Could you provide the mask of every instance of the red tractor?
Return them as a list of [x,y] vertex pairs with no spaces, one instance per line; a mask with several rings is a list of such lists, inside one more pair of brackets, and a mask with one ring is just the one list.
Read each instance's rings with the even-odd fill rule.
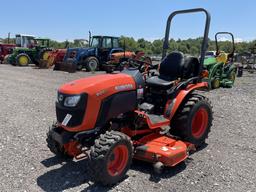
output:
[[[89,175],[92,181],[106,185],[115,184],[123,179],[131,164],[133,158],[153,163],[158,167],[168,166],[172,167],[185,160],[188,156],[190,151],[203,145],[210,131],[212,124],[212,108],[208,99],[198,92],[208,90],[208,84],[202,81],[206,73],[202,68],[207,46],[210,21],[210,15],[206,10],[200,8],[196,9],[176,11],[168,17],[162,58],[158,76],[149,76],[144,80],[141,69],[146,69],[142,63],[138,68],[128,68],[120,73],[112,74],[102,74],[73,81],[65,84],[58,89],[56,107],[57,123],[52,126],[47,135],[47,141],[49,149],[58,156],[80,159],[86,157],[90,158]],[[187,57],[181,52],[172,52],[167,54],[169,39],[170,24],[176,14],[203,12],[206,16],[206,23],[201,51],[200,61],[195,57]],[[151,65],[147,64],[149,70]]]
[[46,68],[49,68],[53,66],[57,68],[63,61],[65,55],[67,51],[66,47],[65,49],[56,49],[49,53],[49,55],[47,61]]
[[0,63],[3,63],[7,56],[12,53],[13,48],[17,47],[16,46],[15,44],[0,44]]

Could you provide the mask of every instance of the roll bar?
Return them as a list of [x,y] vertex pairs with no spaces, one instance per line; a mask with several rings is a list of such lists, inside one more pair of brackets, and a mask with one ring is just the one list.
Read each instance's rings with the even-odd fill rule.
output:
[[210,13],[206,10],[202,8],[194,8],[196,9],[180,10],[176,11],[170,14],[167,21],[166,29],[165,33],[165,37],[163,45],[162,59],[166,56],[167,50],[169,46],[169,35],[170,31],[171,23],[174,17],[175,16],[179,14],[184,14],[201,12],[205,13],[206,17],[204,33],[203,42],[201,48],[200,67],[200,71],[202,70],[203,62],[204,62],[205,54],[207,50],[208,44],[208,37],[210,25],[210,19],[211,21]]
[[219,51],[218,38],[217,40],[218,36],[219,35],[224,35],[222,34],[229,35],[230,35],[232,39],[232,50],[231,54],[234,55],[235,50],[234,35],[230,32],[219,32],[215,34],[215,38],[216,50],[217,54]]

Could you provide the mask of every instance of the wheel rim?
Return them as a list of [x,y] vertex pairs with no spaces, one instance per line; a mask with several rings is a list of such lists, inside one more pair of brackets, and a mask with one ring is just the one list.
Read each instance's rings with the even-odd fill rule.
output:
[[88,64],[91,70],[96,70],[97,66],[97,61],[93,60],[91,60],[91,62],[90,60]]
[[19,59],[19,64],[22,65],[27,65],[28,63],[28,58],[25,56],[21,56]]
[[195,138],[199,138],[204,134],[206,129],[207,129],[208,123],[208,119],[209,119],[207,110],[205,108],[201,107],[195,114],[192,120],[192,134]]
[[219,79],[215,79],[213,82],[213,86],[214,88],[218,88],[220,86],[220,82]]
[[110,155],[110,157],[107,165],[107,169],[108,173],[112,176],[116,176],[122,173],[122,172],[126,166],[128,161],[128,150],[126,146],[124,145],[119,145],[115,147]]
[[49,56],[49,51],[45,51],[47,52],[44,52],[42,58],[43,60],[47,60]]

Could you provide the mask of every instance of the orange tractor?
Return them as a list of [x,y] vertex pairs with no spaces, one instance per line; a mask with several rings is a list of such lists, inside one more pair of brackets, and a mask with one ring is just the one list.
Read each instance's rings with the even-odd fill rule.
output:
[[[119,70],[121,71],[125,66],[126,65],[122,62],[126,62],[130,59],[138,61],[136,63],[140,62],[144,62],[150,64],[152,64],[152,61],[150,57],[147,56],[146,57],[144,52],[140,51],[132,52],[134,51],[125,51],[121,50],[123,51],[114,52],[110,54],[110,58],[108,62],[105,63],[107,64],[103,64],[103,69],[108,73],[110,73],[114,71],[115,70]],[[127,64],[128,66],[132,65],[133,62],[128,62]]]
[[[203,64],[207,47],[210,21],[210,15],[206,10],[200,8],[173,12],[168,18],[161,62],[158,77],[149,71],[154,67],[150,64],[141,62],[137,67],[128,68],[119,73],[103,74],[80,79],[62,85],[58,90],[58,95],[56,105],[57,123],[52,126],[47,135],[47,143],[50,150],[58,156],[80,159],[86,157],[90,159],[90,163],[88,175],[92,181],[106,185],[115,184],[124,178],[132,162],[133,158],[153,163],[156,169],[160,169],[165,166],[170,167],[174,166],[188,158],[189,152],[203,145],[210,131],[212,124],[212,108],[208,99],[198,92],[208,90],[208,83],[202,81],[206,73],[203,69]],[[203,12],[206,16],[206,22],[200,60],[196,57],[186,57],[183,53],[175,51],[167,54],[170,27],[173,17],[178,14],[191,13]],[[143,79],[143,70],[148,70],[147,77]]]

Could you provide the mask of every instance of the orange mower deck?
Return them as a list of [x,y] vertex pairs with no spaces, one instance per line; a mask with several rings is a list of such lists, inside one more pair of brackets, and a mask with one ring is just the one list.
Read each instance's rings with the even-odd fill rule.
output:
[[171,137],[158,134],[154,133],[151,134],[144,137],[138,141],[141,145],[137,147],[136,146],[134,158],[136,159],[145,161],[153,163],[161,162],[165,166],[169,166],[171,167],[176,165],[183,161],[187,158],[189,153],[188,152],[194,149],[195,149],[194,145],[178,140],[175,139]]

